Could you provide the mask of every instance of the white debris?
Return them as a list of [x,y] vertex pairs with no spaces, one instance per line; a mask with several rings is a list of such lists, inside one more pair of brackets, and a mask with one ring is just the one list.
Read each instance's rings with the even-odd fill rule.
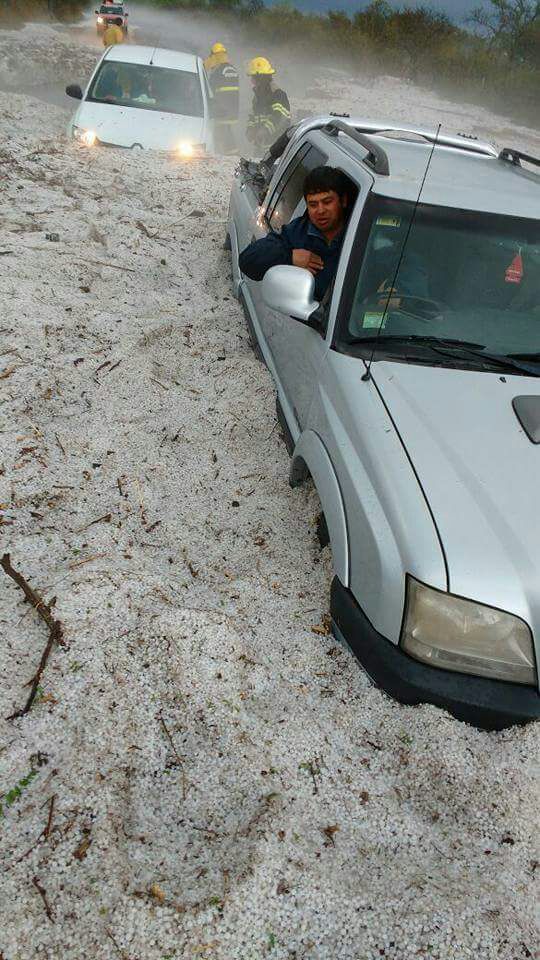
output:
[[[324,632],[332,562],[314,538],[318,499],[310,487],[291,490],[287,483],[288,458],[275,425],[271,377],[250,350],[241,309],[231,295],[228,254],[221,249],[234,160],[213,159],[188,166],[147,154],[87,149],[64,139],[65,113],[24,97],[0,95],[3,183],[0,196],[1,390],[3,545],[14,565],[53,607],[64,626],[66,646],[55,648],[43,674],[37,701],[24,719],[2,719],[22,706],[48,634],[45,626],[1,569],[0,762],[2,894],[0,898],[0,955],[6,959],[271,960],[413,960],[514,960],[537,956],[532,883],[538,864],[537,726],[487,735],[432,707],[404,708],[370,686],[353,657]],[[402,117],[405,94],[418,121],[433,119],[442,101],[392,81],[380,81],[381,98],[368,113]],[[504,121],[467,106],[474,127],[507,141]],[[346,100],[367,103],[363,86],[332,76]],[[516,145],[532,144],[533,131],[514,136]]]

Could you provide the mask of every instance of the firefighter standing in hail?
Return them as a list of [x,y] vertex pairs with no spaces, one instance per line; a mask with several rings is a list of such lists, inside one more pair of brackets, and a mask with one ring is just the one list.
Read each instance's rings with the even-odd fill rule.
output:
[[103,34],[103,46],[108,47],[123,42],[124,38],[124,33],[122,27],[122,18],[117,18],[113,22],[109,22]]
[[251,78],[254,93],[251,113],[248,120],[246,135],[248,140],[256,146],[269,146],[290,125],[291,113],[289,100],[285,91],[274,86],[273,79],[275,71],[269,60],[264,57],[255,57],[249,63],[247,73]]
[[217,42],[212,46],[210,55],[205,59],[205,65],[214,97],[214,122],[217,153],[234,153],[236,148],[239,106],[239,76],[235,67],[230,62],[226,48],[221,42]]

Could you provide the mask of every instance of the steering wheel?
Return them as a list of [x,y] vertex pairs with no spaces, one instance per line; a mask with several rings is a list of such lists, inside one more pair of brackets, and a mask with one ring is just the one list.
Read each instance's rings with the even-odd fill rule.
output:
[[[412,312],[421,319],[427,322],[442,319],[442,315],[443,311],[446,306],[443,302],[435,300],[431,298],[417,296],[409,294],[400,294],[399,292],[389,297],[389,307],[393,298],[399,300],[399,308],[404,303],[409,302],[413,309],[408,312]],[[413,308],[419,306],[423,309],[424,315],[417,313]]]
[[443,309],[449,309],[444,302],[425,297],[408,294],[402,294],[397,290],[391,291],[380,291],[365,298],[362,302],[362,307],[366,306],[375,311],[380,312],[386,308],[387,315],[395,309],[399,310],[403,304],[410,303],[410,308],[405,307],[405,311],[426,323],[442,319]]

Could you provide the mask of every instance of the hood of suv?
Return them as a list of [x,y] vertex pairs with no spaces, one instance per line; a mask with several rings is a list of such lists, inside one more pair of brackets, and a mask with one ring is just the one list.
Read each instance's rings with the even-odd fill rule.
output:
[[182,139],[200,144],[204,139],[204,118],[182,116],[149,110],[83,101],[71,122],[77,126],[95,131],[99,140],[105,144],[128,147],[138,144],[146,149],[174,150]]
[[540,640],[540,446],[533,444],[514,413],[513,400],[518,396],[540,397],[540,378],[381,361],[372,365],[373,377],[398,431],[431,509],[440,534],[448,566],[450,591],[521,615],[534,630],[537,646]]

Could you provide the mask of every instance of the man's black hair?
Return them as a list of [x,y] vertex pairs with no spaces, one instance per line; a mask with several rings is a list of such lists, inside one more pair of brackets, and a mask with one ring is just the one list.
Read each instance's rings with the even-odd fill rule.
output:
[[338,169],[328,166],[319,166],[310,171],[305,178],[303,186],[303,190],[304,200],[309,195],[333,191],[341,198],[349,192],[348,182],[346,176]]

